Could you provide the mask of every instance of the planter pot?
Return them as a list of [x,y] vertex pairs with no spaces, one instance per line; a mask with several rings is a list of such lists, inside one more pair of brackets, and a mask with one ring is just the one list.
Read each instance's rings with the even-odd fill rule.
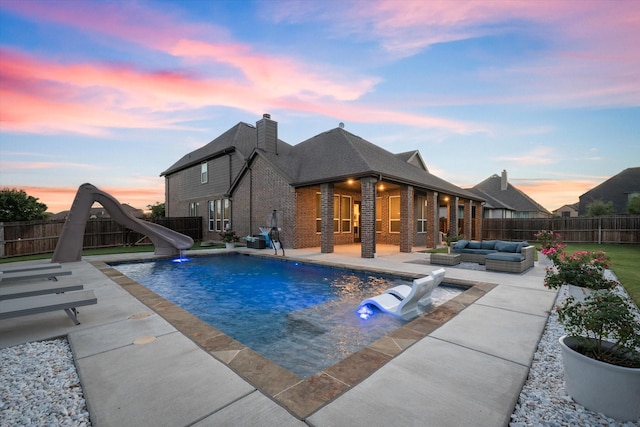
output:
[[538,264],[542,266],[552,266],[554,265],[553,261],[539,251],[538,252]]
[[577,345],[577,339],[565,335],[559,339],[562,351],[566,391],[575,401],[591,411],[603,413],[609,417],[624,421],[630,421],[637,422],[640,418],[640,368],[630,368],[613,365],[595,360],[583,355],[571,348]]
[[226,249],[233,249],[235,248],[235,244],[232,242],[225,242],[225,245]]

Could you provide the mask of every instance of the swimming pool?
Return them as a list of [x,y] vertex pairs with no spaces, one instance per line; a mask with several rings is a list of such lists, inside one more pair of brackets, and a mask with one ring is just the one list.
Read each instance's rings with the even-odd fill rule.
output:
[[[409,280],[385,275],[240,254],[194,257],[190,262],[178,263],[167,260],[114,264],[114,268],[235,339],[302,378],[306,378],[332,365],[398,328],[407,322],[378,312],[365,321],[356,314],[360,301],[399,284],[411,284]],[[435,307],[463,292],[459,289],[440,286],[432,295]]]

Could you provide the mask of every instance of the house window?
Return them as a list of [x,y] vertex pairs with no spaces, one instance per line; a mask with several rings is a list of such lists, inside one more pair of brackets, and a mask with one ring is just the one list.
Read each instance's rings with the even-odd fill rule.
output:
[[222,231],[230,226],[230,212],[231,206],[230,201],[227,197],[223,199],[217,199],[209,202],[209,231]]
[[342,196],[341,215],[341,224],[342,226],[341,231],[344,233],[351,233],[351,223],[352,219],[351,210],[351,196]]
[[400,196],[389,196],[389,232],[394,233],[400,233]]
[[422,196],[417,196],[415,206],[416,230],[417,233],[426,233],[427,222],[426,213],[427,208],[426,204],[427,204],[426,198]]
[[199,216],[199,203],[197,202],[190,202],[189,205],[189,216],[194,217]]
[[208,166],[207,162],[203,162],[201,165],[201,183],[203,184],[208,182]]
[[321,200],[321,193],[317,193],[316,196],[316,233],[321,233],[322,229],[322,214],[321,209],[322,211]]
[[377,233],[383,232],[382,231],[382,216],[381,212],[382,200],[381,196],[376,198],[375,217],[375,228]]
[[340,219],[340,196],[338,195],[334,195],[334,221],[333,219],[334,227],[334,233],[338,233],[339,231]]

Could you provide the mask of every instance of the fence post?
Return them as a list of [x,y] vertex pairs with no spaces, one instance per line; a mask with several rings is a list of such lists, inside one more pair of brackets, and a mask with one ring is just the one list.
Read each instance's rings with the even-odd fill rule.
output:
[[5,247],[4,228],[4,222],[0,222],[0,258],[4,257],[5,253]]
[[602,240],[602,219],[600,216],[598,219],[598,244],[601,244]]

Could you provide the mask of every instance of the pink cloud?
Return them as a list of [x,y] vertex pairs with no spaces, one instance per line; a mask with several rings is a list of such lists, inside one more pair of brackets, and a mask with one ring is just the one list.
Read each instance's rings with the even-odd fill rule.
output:
[[[335,103],[324,97],[308,95],[303,83],[288,85],[281,79],[296,81],[296,72],[278,77],[271,86],[294,87],[293,93],[263,90],[265,81],[255,82],[253,86],[246,83],[175,72],[147,72],[116,64],[62,64],[35,58],[3,48],[0,53],[11,65],[0,69],[0,80],[13,82],[0,87],[0,105],[12,106],[0,108],[0,121],[4,130],[18,132],[71,132],[100,135],[115,127],[128,128],[179,128],[175,121],[188,116],[190,110],[219,105],[259,113],[274,107],[293,108],[299,111],[311,111],[344,120],[396,123],[424,127],[440,127],[455,132],[468,133],[478,131],[480,125],[459,121],[362,106],[352,103]],[[330,82],[319,79],[314,82],[314,86],[328,86]],[[178,117],[168,118],[162,113],[177,113]],[[344,89],[337,83],[334,88],[336,94]],[[231,62],[241,60],[230,55],[227,60]],[[202,49],[209,49],[212,45],[197,45]],[[316,77],[312,76],[305,81],[308,85]],[[353,92],[342,97],[355,96]],[[203,52],[198,50],[189,55]]]
[[299,2],[294,0],[284,4],[274,16],[275,20],[288,20],[296,22],[315,21],[323,22],[341,37],[351,37],[376,41],[392,58],[412,56],[436,44],[516,31],[528,31],[531,35],[547,41],[551,47],[534,57],[523,57],[518,67],[481,70],[480,78],[500,82],[508,96],[458,99],[463,104],[509,103],[524,102],[548,105],[573,106],[640,106],[640,52],[636,44],[640,37],[640,8],[635,0],[608,1],[552,0],[531,1],[527,0],[459,1],[381,0],[374,3],[357,1],[342,3],[338,13],[331,3]]

